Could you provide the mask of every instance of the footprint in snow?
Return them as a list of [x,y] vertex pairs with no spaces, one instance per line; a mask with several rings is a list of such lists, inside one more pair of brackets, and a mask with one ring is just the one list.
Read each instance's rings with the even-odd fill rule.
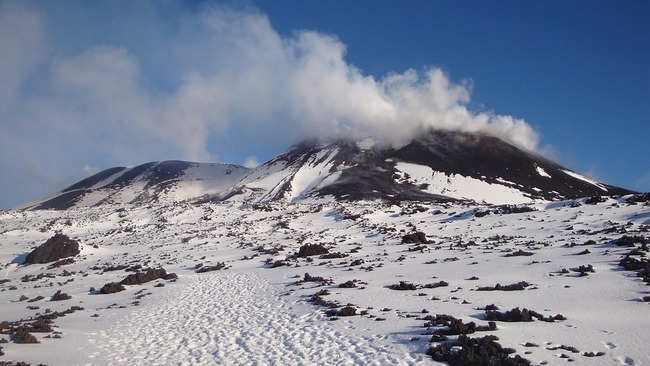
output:
[[605,342],[607,343],[603,343],[605,344],[605,347],[609,348],[607,349],[612,349],[617,348],[617,345],[611,342]]
[[631,358],[626,356],[626,357],[621,356],[618,359],[621,365],[630,366],[636,365],[636,364],[635,360]]

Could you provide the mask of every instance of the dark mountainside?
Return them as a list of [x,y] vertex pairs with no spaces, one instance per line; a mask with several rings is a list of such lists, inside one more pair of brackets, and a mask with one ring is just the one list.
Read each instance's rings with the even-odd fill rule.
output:
[[[486,135],[451,131],[431,131],[422,134],[403,147],[388,147],[376,146],[366,149],[361,148],[356,141],[341,140],[328,143],[309,141],[294,145],[291,149],[259,167],[261,169],[280,164],[295,172],[302,166],[316,166],[335,153],[329,173],[340,170],[341,174],[336,181],[325,186],[315,188],[310,195],[315,196],[331,195],[340,200],[363,200],[448,202],[459,200],[453,198],[426,192],[427,184],[415,185],[399,177],[396,163],[403,162],[430,167],[434,171],[441,172],[448,176],[457,175],[474,178],[491,184],[495,184],[519,190],[532,199],[557,200],[593,196],[625,195],[633,192],[629,190],[604,184],[594,184],[567,174],[568,169],[540,156],[522,150],[498,138]],[[283,199],[291,188],[291,180],[287,180],[279,191],[267,197],[267,200]],[[544,172],[547,176],[540,174],[540,169]]]
[[[386,172],[395,172],[395,161],[414,163],[430,167],[434,171],[443,172],[447,175],[456,174],[481,180],[488,183],[506,185],[524,192],[530,197],[549,200],[570,199],[588,196],[619,195],[634,193],[629,190],[604,184],[598,186],[566,174],[567,169],[542,157],[522,150],[498,138],[489,135],[444,131],[431,131],[420,136],[405,146],[398,148],[390,148],[366,153],[357,148],[355,153],[363,155],[359,164],[345,171],[339,180],[320,192],[324,194],[332,194],[340,198],[350,193],[351,198],[381,198],[371,191],[379,186],[389,188],[379,191],[384,194],[396,194],[398,199],[435,201],[438,197],[422,198],[420,189],[406,185],[396,192],[391,189]],[[354,186],[360,181],[373,182],[367,189],[355,192]],[[544,170],[550,177],[539,175],[538,167]],[[386,185],[376,184],[385,181]]]

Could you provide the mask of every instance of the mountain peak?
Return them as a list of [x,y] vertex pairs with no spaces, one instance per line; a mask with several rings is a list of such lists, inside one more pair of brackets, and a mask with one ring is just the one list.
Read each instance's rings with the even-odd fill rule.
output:
[[387,146],[369,138],[359,140],[345,139],[324,141],[310,140],[296,144],[286,152],[263,164],[247,175],[237,186],[238,193],[245,194],[246,198],[258,201],[286,200],[294,201],[312,197],[332,196],[339,200],[430,201],[440,202],[457,201],[474,201],[498,204],[503,203],[523,203],[535,200],[556,200],[598,195],[618,195],[632,193],[627,190],[596,182],[531,152],[523,150],[496,137],[484,134],[453,131],[431,130],[420,134],[410,141],[400,146]]

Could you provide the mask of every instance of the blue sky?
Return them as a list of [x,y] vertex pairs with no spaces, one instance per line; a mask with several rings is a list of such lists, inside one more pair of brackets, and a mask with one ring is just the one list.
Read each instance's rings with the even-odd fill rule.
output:
[[650,191],[650,24],[650,5],[645,1],[501,1],[257,1],[216,2],[188,1],[88,1],[0,1],[0,170],[0,209],[45,196],[106,167],[134,165],[155,160],[176,159],[254,164],[269,159],[300,139],[313,136],[374,135],[387,139],[406,138],[420,126],[487,131],[525,148],[541,152],[572,169],[605,182],[642,191]]

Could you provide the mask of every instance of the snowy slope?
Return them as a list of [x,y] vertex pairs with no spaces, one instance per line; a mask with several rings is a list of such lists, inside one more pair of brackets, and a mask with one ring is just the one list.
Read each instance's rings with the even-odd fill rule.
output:
[[597,182],[567,169],[544,158],[522,150],[492,136],[446,131],[430,131],[399,147],[382,146],[370,138],[357,141],[343,140],[326,142],[308,141],[295,145],[286,152],[254,169],[231,189],[215,199],[261,202],[282,201],[295,202],[312,197],[334,196],[337,200],[424,201],[433,202],[472,201],[496,204],[509,203],[527,203],[543,200],[562,200],[590,196],[631,194],[628,190]]
[[253,197],[258,201],[283,200],[294,201],[305,197],[313,191],[337,179],[339,173],[335,171],[335,164],[333,160],[338,154],[338,149],[319,148],[315,147],[307,152],[301,152],[298,146],[255,169],[241,180],[234,189],[246,188],[263,193]]
[[[497,183],[491,183],[478,179],[470,177],[466,177],[459,174],[452,174],[448,175],[442,172],[434,171],[428,166],[402,162],[398,162],[396,165],[400,179],[418,186],[425,186],[424,191],[434,194],[451,197],[460,200],[471,200],[479,202],[486,202],[496,204],[508,204],[529,203],[533,201],[533,198],[521,191],[515,188]],[[510,182],[504,181],[506,184]]]
[[180,161],[162,161],[147,163],[133,168],[118,167],[105,170],[81,181],[49,197],[16,208],[21,209],[66,209],[74,207],[87,207],[110,203],[139,203],[143,204],[161,201],[169,203],[185,200],[211,193],[213,194],[227,190],[250,170],[239,165],[208,163],[196,163]]
[[[503,312],[517,307],[531,309],[545,316],[562,314],[567,320],[518,322],[496,321],[497,330],[468,334],[472,337],[496,335],[499,343],[535,364],[565,365],[569,359],[581,365],[649,365],[647,348],[649,287],[635,271],[625,270],[618,263],[636,248],[635,258],[644,261],[650,221],[649,196],[533,203],[528,206],[494,206],[464,202],[432,203],[359,201],[339,202],[325,198],[297,202],[277,201],[271,205],[242,205],[238,202],[202,203],[109,204],[60,210],[0,211],[0,261],[4,263],[0,279],[0,306],[3,320],[23,325],[38,316],[79,306],[83,308],[53,320],[54,333],[31,332],[41,343],[35,344],[0,343],[4,354],[0,359],[54,365],[87,364],[137,365],[163,364],[406,365],[438,364],[424,352],[440,343],[431,341],[433,333],[447,329],[433,324],[430,318],[443,313],[469,324],[488,325],[484,308],[492,304]],[[81,242],[81,253],[71,262],[52,269],[49,264],[22,265],[25,255],[57,232],[61,232]],[[157,280],[139,285],[125,285],[125,291],[103,295],[89,289],[126,278],[138,264],[144,268],[162,267],[178,275],[177,281]],[[294,256],[305,244],[318,244],[328,249],[330,254],[305,257]],[[329,308],[311,301],[316,293],[336,311],[349,306],[355,316],[327,315]],[[402,236],[419,231],[427,235],[428,243],[403,243]],[[481,291],[499,284],[504,286],[527,282],[521,291]],[[58,302],[49,299],[59,290],[72,298]],[[223,263],[223,269],[198,274],[198,269],[214,266]],[[300,184],[288,197],[297,197],[310,185]],[[415,289],[394,290],[388,287],[404,282]],[[315,166],[327,167],[330,155],[324,154]],[[414,166],[401,167],[418,180]],[[303,175],[313,182],[317,175],[307,169]],[[638,241],[626,247],[624,236]],[[7,329],[0,338],[11,339]],[[448,335],[452,342],[459,336]]]

